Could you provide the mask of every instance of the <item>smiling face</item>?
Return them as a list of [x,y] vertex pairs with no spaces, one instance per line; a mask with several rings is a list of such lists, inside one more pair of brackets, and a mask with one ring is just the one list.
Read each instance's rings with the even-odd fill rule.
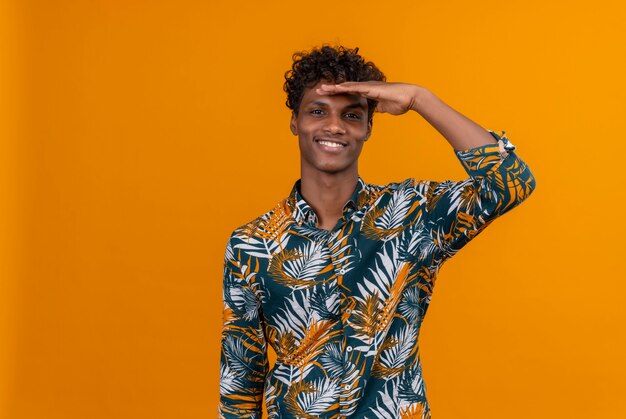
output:
[[368,119],[368,104],[366,99],[358,95],[347,94],[327,95],[319,95],[315,90],[322,84],[328,84],[328,81],[321,81],[312,87],[305,89],[299,108],[298,115],[292,114],[290,126],[293,133],[299,136],[299,144],[301,156],[301,169],[303,177],[323,173],[332,174],[350,173],[356,176],[358,169],[358,159],[364,143],[371,133],[371,123]]

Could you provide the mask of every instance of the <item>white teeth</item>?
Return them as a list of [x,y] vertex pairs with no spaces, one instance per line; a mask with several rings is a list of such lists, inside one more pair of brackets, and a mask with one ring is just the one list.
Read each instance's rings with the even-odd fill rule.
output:
[[343,145],[342,144],[326,141],[319,141],[319,143],[324,145],[337,148],[339,147],[343,147]]

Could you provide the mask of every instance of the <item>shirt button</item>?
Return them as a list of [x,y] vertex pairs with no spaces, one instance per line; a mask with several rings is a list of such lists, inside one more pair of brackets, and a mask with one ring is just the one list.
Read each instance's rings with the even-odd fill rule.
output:
[[345,270],[344,268],[340,268],[339,271],[340,274],[343,275],[344,275],[346,271]]
[[348,308],[348,309],[345,310],[346,315],[347,314],[351,314],[352,310]]
[[347,384],[344,386],[345,390],[349,390],[351,389],[351,385],[349,384]]
[[347,346],[346,349],[347,352],[351,352],[353,349],[351,346]]

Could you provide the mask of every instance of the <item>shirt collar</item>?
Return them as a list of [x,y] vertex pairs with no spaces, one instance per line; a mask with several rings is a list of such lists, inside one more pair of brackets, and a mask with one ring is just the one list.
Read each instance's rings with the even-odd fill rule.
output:
[[[288,199],[289,205],[292,208],[295,221],[300,225],[304,223],[315,225],[317,224],[317,216],[310,206],[304,199],[301,194],[301,178],[295,182]],[[343,208],[343,214],[346,215],[359,209],[359,205],[363,205],[366,201],[365,196],[367,192],[366,184],[359,175],[356,187],[351,196]]]

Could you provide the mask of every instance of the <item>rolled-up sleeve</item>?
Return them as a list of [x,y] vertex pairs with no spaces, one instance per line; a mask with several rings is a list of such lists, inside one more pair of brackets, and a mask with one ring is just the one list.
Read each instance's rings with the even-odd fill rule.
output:
[[235,254],[231,237],[226,249],[224,268],[223,293],[223,322],[221,342],[220,371],[220,399],[218,409],[218,418],[247,418],[252,419],[261,418],[262,412],[263,389],[268,367],[267,346],[262,323],[261,302],[255,291],[256,273],[239,251]]
[[444,258],[450,257],[496,218],[511,210],[530,196],[536,185],[535,179],[527,164],[515,153],[515,147],[503,133],[499,135],[489,129],[490,133],[498,142],[468,149],[455,151],[457,157],[470,177],[462,181],[448,181],[431,183],[426,208],[427,223],[433,239],[443,253]]

